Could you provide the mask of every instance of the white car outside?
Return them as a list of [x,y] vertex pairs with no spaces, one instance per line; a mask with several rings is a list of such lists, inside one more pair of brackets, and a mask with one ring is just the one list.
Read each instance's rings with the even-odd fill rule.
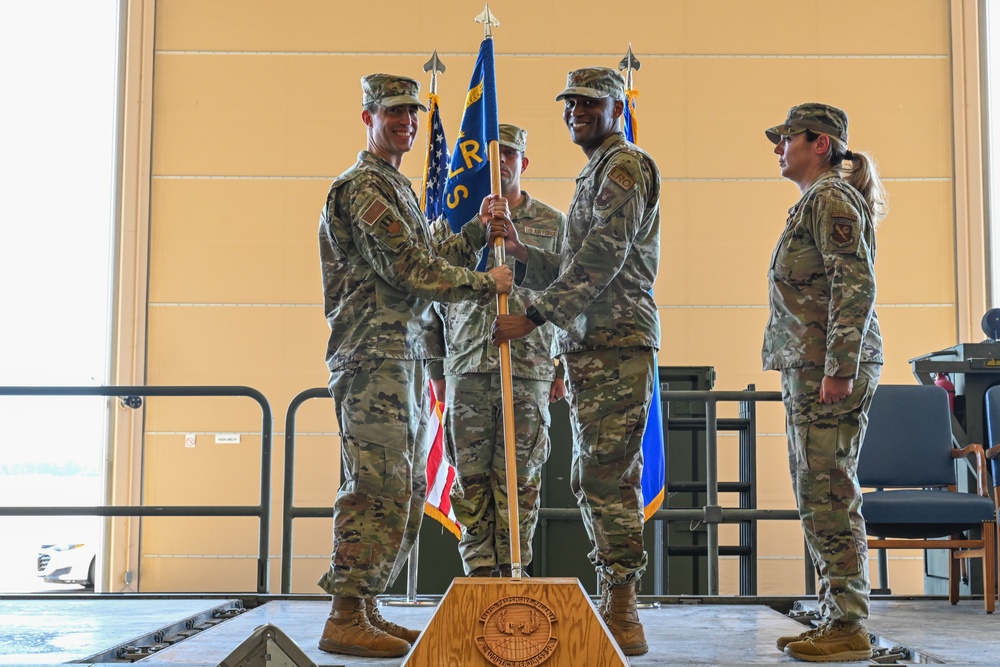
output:
[[96,542],[69,542],[56,544],[44,544],[40,547],[37,559],[37,576],[49,583],[78,584],[93,589],[97,554]]

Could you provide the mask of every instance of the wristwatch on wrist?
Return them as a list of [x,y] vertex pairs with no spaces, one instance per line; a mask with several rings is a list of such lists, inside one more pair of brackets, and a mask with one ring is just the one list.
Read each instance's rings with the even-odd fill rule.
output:
[[530,320],[537,326],[541,326],[546,323],[545,319],[538,311],[535,307],[532,305],[527,308],[525,312],[525,316]]

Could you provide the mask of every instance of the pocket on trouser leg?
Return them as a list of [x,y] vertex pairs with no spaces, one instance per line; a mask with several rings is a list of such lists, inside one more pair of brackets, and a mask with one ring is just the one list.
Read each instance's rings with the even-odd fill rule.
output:
[[834,511],[818,511],[811,514],[803,523],[809,534],[807,538],[811,539],[817,552],[823,559],[833,587],[838,587],[835,582],[857,576],[863,570],[862,555],[850,519],[850,513],[844,509]]
[[333,529],[334,537],[332,560],[335,566],[342,567],[367,569],[371,565],[373,552],[372,545],[361,539],[364,531],[364,526],[373,519],[367,515],[369,498],[366,494],[344,493],[339,496],[336,502],[337,512]]

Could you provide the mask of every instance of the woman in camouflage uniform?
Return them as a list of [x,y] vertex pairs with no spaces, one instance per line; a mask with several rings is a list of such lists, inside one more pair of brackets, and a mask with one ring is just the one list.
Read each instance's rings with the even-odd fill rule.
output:
[[769,271],[770,316],[763,345],[763,369],[781,371],[783,400],[786,410],[791,476],[804,534],[820,580],[819,601],[825,622],[813,631],[778,639],[778,648],[790,656],[807,661],[865,660],[872,654],[869,636],[861,621],[868,617],[870,589],[868,573],[866,532],[861,511],[862,498],[856,475],[858,457],[883,358],[881,338],[875,309],[875,227],[886,211],[885,196],[874,164],[868,156],[848,150],[848,118],[844,111],[825,104],[809,103],[791,108],[785,123],[764,131],[778,156],[782,175],[798,185],[802,198],[790,209],[787,223],[773,254]]

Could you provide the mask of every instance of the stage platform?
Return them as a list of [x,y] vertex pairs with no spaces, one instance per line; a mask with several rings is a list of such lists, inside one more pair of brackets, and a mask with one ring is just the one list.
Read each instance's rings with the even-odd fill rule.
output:
[[[0,665],[117,664],[133,661],[149,667],[215,667],[260,626],[273,623],[320,667],[396,667],[403,659],[362,659],[323,653],[316,647],[330,603],[318,596],[196,597],[113,597],[95,596],[0,596]],[[777,636],[801,632],[804,625],[780,611],[791,609],[793,601],[731,598],[671,598],[640,611],[651,651],[629,661],[635,667],[803,664],[779,653],[773,644]],[[890,599],[875,600],[868,627],[882,649],[904,648],[883,656],[880,661],[842,664],[911,664],[1000,665],[1000,614],[985,615],[981,600],[962,600],[956,607],[938,598]],[[419,629],[427,625],[436,609],[432,599],[420,606],[406,606],[387,599],[381,610],[387,619]],[[440,667],[452,665],[444,655]],[[809,603],[796,603],[808,612]]]

